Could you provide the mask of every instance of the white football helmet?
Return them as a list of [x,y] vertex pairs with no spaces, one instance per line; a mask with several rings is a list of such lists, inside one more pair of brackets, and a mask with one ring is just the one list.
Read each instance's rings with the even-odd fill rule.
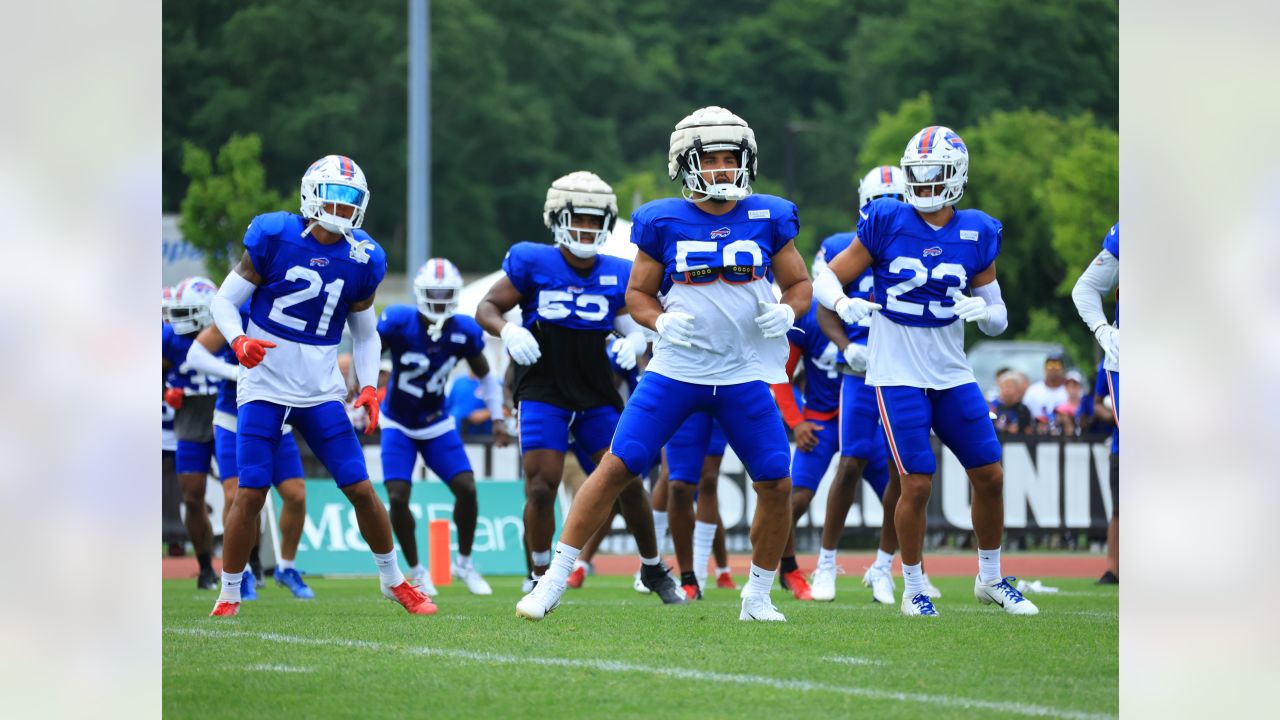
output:
[[168,308],[169,322],[177,334],[186,334],[200,330],[212,323],[212,316],[209,308],[210,302],[217,293],[218,287],[206,277],[193,276],[185,279],[173,288],[172,295]]
[[859,183],[860,209],[876,198],[888,196],[901,201],[905,201],[906,186],[905,177],[901,168],[894,166],[880,166],[867,173]]
[[442,323],[456,312],[463,284],[462,276],[454,264],[446,258],[431,258],[421,266],[413,280],[413,289],[418,309],[423,316],[434,323]]
[[[349,236],[352,230],[361,226],[369,200],[369,191],[364,173],[354,161],[345,156],[328,155],[312,163],[301,179],[301,214],[330,232]],[[349,219],[327,211],[329,205],[343,205],[353,208],[353,213]]]
[[[566,247],[576,257],[585,259],[595,256],[607,240],[616,222],[618,211],[616,197],[611,187],[595,174],[587,171],[577,171],[555,180],[548,190],[544,207],[544,222],[553,232],[555,242]],[[571,227],[573,214],[601,216],[603,220],[601,229],[597,230]]]
[[173,294],[173,288],[165,286],[166,287],[162,287],[162,302],[161,306],[162,310],[162,323],[169,323],[169,309]]
[[[943,126],[930,126],[916,133],[908,143],[900,163],[905,176],[907,201],[922,212],[933,212],[958,202],[966,187],[969,158],[965,144],[955,132]],[[932,194],[926,196],[918,194],[922,188],[932,188]]]
[[[757,148],[754,133],[744,120],[726,109],[714,105],[700,109],[678,122],[670,138],[668,161],[669,178],[673,180],[680,178],[683,182],[682,195],[688,200],[699,202],[706,199],[729,201],[741,200],[752,193],[750,182],[755,179]],[[700,153],[727,150],[739,153],[739,168],[725,171],[730,174],[730,182],[708,184],[701,175]],[[705,197],[695,201],[692,193],[700,193]]]

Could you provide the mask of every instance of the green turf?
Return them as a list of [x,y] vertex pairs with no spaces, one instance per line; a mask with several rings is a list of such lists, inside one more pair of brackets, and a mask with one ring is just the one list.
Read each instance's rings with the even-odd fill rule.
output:
[[1031,596],[1042,609],[1037,617],[1013,617],[973,600],[971,579],[933,578],[943,593],[937,619],[905,618],[896,609],[872,604],[857,578],[841,577],[835,603],[799,603],[775,589],[775,602],[788,619],[787,624],[739,623],[737,592],[711,589],[707,598],[688,607],[663,607],[654,597],[635,594],[629,578],[590,577],[584,589],[569,591],[562,606],[541,623],[515,618],[519,579],[493,578],[495,596],[476,598],[458,586],[443,589],[436,617],[412,617],[379,596],[374,580],[311,579],[318,598],[301,602],[271,584],[234,619],[209,619],[215,593],[195,590],[193,580],[164,582],[164,709],[166,717],[352,717],[509,718],[818,717],[1110,717],[1118,712],[1118,592],[1083,580],[1044,580],[1062,593]]

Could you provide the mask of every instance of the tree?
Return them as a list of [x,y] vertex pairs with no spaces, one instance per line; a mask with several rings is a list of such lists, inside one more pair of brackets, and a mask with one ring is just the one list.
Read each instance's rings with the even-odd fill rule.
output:
[[1119,151],[1118,135],[1107,128],[1094,127],[1084,131],[1073,146],[1054,158],[1049,176],[1036,192],[1036,200],[1044,208],[1053,248],[1064,263],[1066,274],[1057,289],[1061,295],[1068,295],[1078,275],[1098,253],[1103,237],[1119,217],[1118,199]]
[[189,180],[186,194],[182,201],[180,226],[185,239],[204,253],[206,270],[216,282],[225,276],[239,256],[235,249],[252,219],[259,214],[284,208],[284,200],[280,194],[266,187],[265,172],[260,160],[262,144],[257,135],[233,135],[218,153],[216,174],[208,153],[188,142],[184,147],[183,172]]

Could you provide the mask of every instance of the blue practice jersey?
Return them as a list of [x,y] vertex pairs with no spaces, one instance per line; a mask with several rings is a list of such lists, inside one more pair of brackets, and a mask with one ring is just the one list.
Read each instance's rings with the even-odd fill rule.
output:
[[828,412],[838,410],[842,379],[833,359],[840,356],[834,351],[828,354],[830,360],[824,361],[822,357],[833,343],[822,333],[817,320],[818,303],[814,303],[805,315],[797,318],[793,326],[787,333],[788,340],[801,350],[805,368],[804,407],[819,412]]
[[254,324],[275,336],[306,345],[336,345],[340,341],[350,305],[367,299],[374,294],[386,271],[386,254],[362,229],[353,230],[353,238],[367,243],[367,259],[363,262],[353,258],[351,245],[346,240],[325,246],[309,235],[301,236],[309,221],[296,214],[276,212],[255,217],[245,234],[244,244],[256,272],[264,280],[253,295],[250,315]]
[[[856,236],[854,232],[835,233],[822,241],[817,258],[827,263],[837,255],[849,247]],[[844,286],[844,294],[849,297],[863,299],[874,303],[874,273],[870,267],[857,278]],[[868,316],[855,324],[846,326],[847,337],[852,342],[863,345],[867,343],[868,334],[872,318]]]
[[662,301],[665,311],[688,313],[695,318],[691,349],[680,347],[661,339],[656,343],[651,370],[674,379],[697,384],[726,384],[761,380],[772,383],[785,381],[786,342],[781,338],[764,338],[754,320],[759,313],[759,302],[776,303],[771,284],[772,258],[799,233],[799,218],[794,203],[769,195],[752,195],[740,201],[725,215],[711,215],[694,202],[673,198],[649,202],[634,212],[631,239],[641,251],[663,266],[666,291]]
[[[1103,240],[1103,250],[1109,252],[1119,261],[1120,251],[1120,229],[1118,221]],[[1117,289],[1117,296],[1115,308],[1115,316],[1114,325],[1118,328],[1120,324],[1119,315],[1119,298]]]
[[381,410],[383,416],[408,429],[422,429],[447,417],[444,408],[447,381],[458,360],[472,358],[481,353],[484,347],[484,333],[472,317],[456,314],[444,321],[439,340],[432,340],[426,322],[416,307],[407,305],[391,305],[383,311],[378,324],[383,349],[391,354],[392,368]]
[[625,294],[632,263],[626,259],[598,254],[589,273],[581,274],[570,265],[557,246],[523,242],[512,246],[503,260],[502,268],[514,286],[522,294],[521,306],[524,327],[528,327],[539,321],[574,330],[589,330],[609,332],[613,329],[614,318],[625,306]]
[[174,332],[172,326],[162,322],[162,357],[170,363],[171,367],[165,381],[168,386],[183,389],[185,394],[198,395],[211,395],[217,393],[221,380],[190,369],[187,365],[187,354],[198,333],[191,333],[184,335]]

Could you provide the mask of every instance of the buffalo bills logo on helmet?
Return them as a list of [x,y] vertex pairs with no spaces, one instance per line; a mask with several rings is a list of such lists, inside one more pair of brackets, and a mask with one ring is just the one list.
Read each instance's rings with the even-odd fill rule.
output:
[[943,251],[941,247],[937,246],[934,246],[923,249],[923,255],[926,257],[936,257],[941,255]]
[[309,264],[314,267],[326,267],[329,263],[329,259],[324,257],[315,257],[310,259]]
[[948,131],[944,136],[944,139],[950,146],[967,154],[967,149],[961,138],[953,132]]
[[714,239],[721,239],[729,236],[731,231],[729,227],[721,227],[710,232],[710,237]]

